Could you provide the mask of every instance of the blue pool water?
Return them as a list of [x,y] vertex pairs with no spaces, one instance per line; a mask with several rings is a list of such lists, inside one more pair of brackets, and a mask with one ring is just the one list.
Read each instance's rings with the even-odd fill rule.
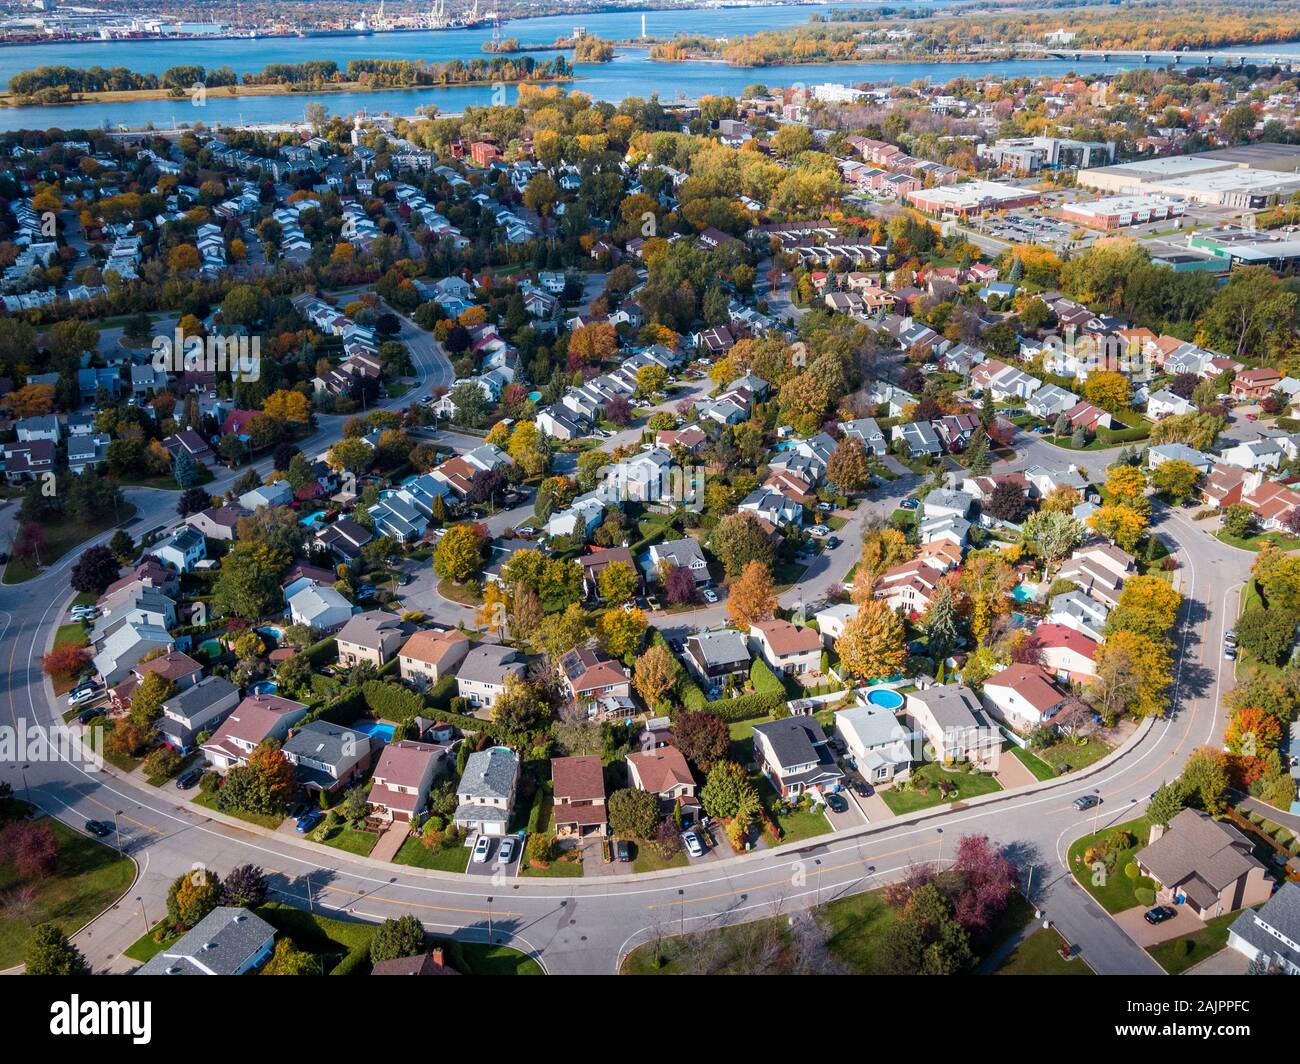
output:
[[387,743],[392,741],[396,727],[392,724],[369,720],[355,722],[348,726],[353,730],[365,734],[382,742]]
[[867,696],[867,701],[872,704],[888,710],[896,710],[902,707],[905,701],[902,695],[895,691],[887,689],[870,691]]
[[250,694],[261,695],[273,695],[277,693],[278,689],[278,685],[272,681],[259,681],[249,686],[249,690]]
[[310,528],[316,528],[323,524],[325,516],[325,511],[316,511],[301,518],[299,523]]
[[255,630],[261,634],[269,637],[278,641],[283,635],[283,629],[274,625],[264,625],[259,627]]
[[1020,583],[1011,591],[1011,596],[1015,601],[1023,603],[1032,600],[1037,590],[1037,585],[1025,583]]
[[536,390],[528,393],[528,398],[535,403],[540,401],[544,394]]

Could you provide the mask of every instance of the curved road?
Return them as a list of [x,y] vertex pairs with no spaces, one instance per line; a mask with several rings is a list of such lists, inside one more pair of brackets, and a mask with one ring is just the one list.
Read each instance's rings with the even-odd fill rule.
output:
[[[614,973],[626,949],[655,936],[768,916],[870,888],[897,876],[912,862],[950,857],[960,834],[981,831],[1011,847],[1037,902],[1098,973],[1159,973],[1153,961],[1074,883],[1063,862],[1070,841],[1092,830],[1095,814],[1080,814],[1070,805],[1078,795],[1098,791],[1104,802],[1095,815],[1102,826],[1133,816],[1159,783],[1176,775],[1191,750],[1221,736],[1220,693],[1233,682],[1221,656],[1222,636],[1235,617],[1241,582],[1248,572],[1252,556],[1219,543],[1177,511],[1157,511],[1157,526],[1179,558],[1178,579],[1187,604],[1177,638],[1175,708],[1100,769],[988,802],[932,810],[901,822],[891,820],[741,857],[712,857],[688,868],[646,875],[571,879],[495,879],[430,872],[370,861],[284,834],[265,832],[210,816],[169,785],[155,789],[108,768],[99,773],[62,760],[0,765],[0,775],[46,812],[79,829],[87,818],[117,821],[122,848],[137,861],[141,876],[124,898],[76,939],[96,968],[127,969],[120,951],[162,915],[167,885],[198,862],[222,872],[251,861],[273,873],[273,889],[281,899],[329,913],[373,920],[414,911],[431,931],[484,940],[490,934],[538,957],[551,973]],[[69,556],[21,587],[0,586],[0,725],[48,724],[60,718],[39,664],[68,603]],[[868,513],[889,515],[899,490],[916,483],[902,479],[890,487],[890,498],[862,505],[842,533],[848,547],[820,560],[804,580],[781,596],[787,606],[818,599],[829,583],[843,579],[856,555],[857,534]],[[142,529],[174,519],[172,494],[134,491]],[[1060,467],[1080,456],[1022,436],[1020,457],[1003,469],[1035,462]],[[421,378],[436,383],[450,367],[431,340],[414,348]],[[693,627],[713,623],[721,617],[721,606],[686,615]],[[327,442],[343,419],[326,419],[308,443]],[[1089,452],[1081,464],[1104,466],[1115,452]],[[681,627],[682,615],[654,618],[661,628]],[[238,474],[229,474],[211,485],[215,492]]]

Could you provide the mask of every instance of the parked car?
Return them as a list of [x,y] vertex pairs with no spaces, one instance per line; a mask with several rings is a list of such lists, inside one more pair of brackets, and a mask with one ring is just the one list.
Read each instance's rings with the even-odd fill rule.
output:
[[204,772],[200,767],[195,767],[186,771],[179,776],[176,781],[176,788],[186,790],[194,786],[199,780]]
[[1073,803],[1074,808],[1080,811],[1084,811],[1093,808],[1101,803],[1100,797],[1094,794],[1090,794],[1079,797]]
[[821,502],[817,504],[817,510],[824,513],[830,513],[835,509],[834,504],[826,502]]
[[1235,645],[1228,644],[1230,645],[1225,645],[1224,652],[1224,656],[1226,660],[1236,660],[1237,652]]
[[848,811],[848,804],[844,797],[837,793],[827,793],[824,797],[827,806],[835,813],[844,813]]
[[68,706],[75,706],[80,705],[99,697],[102,692],[97,688],[82,688],[69,694],[67,701]]
[[525,525],[515,529],[516,536],[522,538],[531,538],[537,534],[537,529],[530,525]]
[[702,591],[702,595],[705,601],[709,603],[717,603],[719,600],[717,594],[711,589],[706,588]]
[[106,707],[102,706],[87,709],[81,712],[78,717],[79,723],[85,725],[97,717],[106,714]]
[[317,810],[313,810],[298,819],[296,823],[296,832],[306,834],[315,828],[323,819],[323,814]]
[[1144,913],[1144,918],[1149,924],[1156,925],[1175,917],[1177,914],[1176,910],[1170,906],[1157,906]]
[[838,548],[841,542],[838,537],[832,536],[826,541],[826,548],[832,550]]
[[90,834],[98,838],[103,838],[113,833],[114,828],[112,824],[101,821],[93,820],[89,820],[85,822],[85,830]]
[[472,859],[473,863],[484,863],[488,860],[492,850],[492,839],[486,835],[480,835],[473,848]]
[[824,539],[830,536],[832,530],[827,526],[819,524],[807,529],[807,534],[812,537],[818,539]]
[[625,863],[630,862],[633,858],[632,844],[625,840],[618,840],[615,845],[616,858],[618,862]]
[[696,858],[704,856],[706,851],[698,835],[695,832],[691,831],[685,833],[682,837],[683,842],[689,855]]
[[514,858],[518,843],[518,839],[514,836],[507,836],[502,842],[498,851],[498,863],[502,865],[509,865]]
[[1237,643],[1237,636],[1234,628],[1225,633],[1224,638],[1225,644],[1236,647]]
[[901,508],[906,509],[916,509],[919,504],[917,499],[908,497],[901,501]]

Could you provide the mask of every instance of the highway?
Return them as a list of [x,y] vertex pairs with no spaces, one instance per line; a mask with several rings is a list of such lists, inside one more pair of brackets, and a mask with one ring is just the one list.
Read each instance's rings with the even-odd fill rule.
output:
[[[272,872],[275,897],[330,914],[373,920],[414,911],[432,932],[509,943],[537,957],[549,973],[613,973],[627,949],[657,936],[769,916],[882,885],[916,862],[950,858],[962,833],[985,833],[1009,846],[1032,889],[1032,898],[1098,973],[1157,973],[1157,967],[1071,879],[1063,861],[1070,842],[1094,828],[1134,816],[1159,783],[1176,775],[1191,750],[1222,735],[1221,695],[1233,682],[1221,656],[1222,634],[1234,621],[1239,591],[1253,556],[1217,542],[1180,512],[1156,508],[1157,528],[1179,558],[1178,584],[1187,600],[1179,629],[1173,711],[1087,774],[853,829],[745,856],[722,858],[717,851],[687,869],[581,879],[473,877],[381,864],[279,832],[273,833],[208,814],[173,787],[152,788],[109,767],[97,772],[63,760],[0,765],[0,775],[43,811],[80,830],[86,819],[116,820],[122,847],[140,869],[137,881],[121,902],[75,938],[95,968],[122,972],[132,966],[120,952],[163,915],[167,888],[175,876],[199,863],[222,873],[251,861]],[[0,724],[54,723],[61,715],[39,666],[71,595],[67,582],[75,551],[23,586],[0,586]],[[843,579],[856,557],[862,524],[872,516],[886,517],[916,481],[902,478],[858,509],[840,534],[845,542],[780,597],[783,605],[819,602],[828,584]],[[1070,453],[1023,434],[1011,469],[1035,462],[1059,468],[1074,460],[1100,471],[1117,452]],[[134,525],[143,529],[174,520],[174,494],[136,489],[128,493],[140,511]],[[451,371],[432,340],[412,346],[423,388]],[[652,621],[664,630],[703,627],[722,619],[723,604],[688,615],[655,616]],[[323,418],[311,442],[322,445],[341,429],[342,418]],[[1095,790],[1104,800],[1096,814],[1076,812],[1071,801]],[[211,490],[222,490],[243,471],[220,477]],[[423,607],[437,618],[437,597]]]

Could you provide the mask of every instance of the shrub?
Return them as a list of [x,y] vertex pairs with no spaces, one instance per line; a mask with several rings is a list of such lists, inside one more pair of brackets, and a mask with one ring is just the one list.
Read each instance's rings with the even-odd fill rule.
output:
[[1135,881],[1139,878],[1140,872],[1135,862],[1131,861],[1124,866],[1124,874],[1130,880]]
[[370,711],[380,718],[396,722],[407,721],[424,712],[425,706],[422,698],[408,689],[377,680],[369,680],[362,686],[365,702]]
[[1152,889],[1144,887],[1139,887],[1134,890],[1135,898],[1139,904],[1145,907],[1152,907],[1155,903],[1155,893]]
[[784,686],[780,680],[772,671],[764,660],[760,658],[755,658],[752,663],[750,677],[755,693],[779,693],[784,694]]

